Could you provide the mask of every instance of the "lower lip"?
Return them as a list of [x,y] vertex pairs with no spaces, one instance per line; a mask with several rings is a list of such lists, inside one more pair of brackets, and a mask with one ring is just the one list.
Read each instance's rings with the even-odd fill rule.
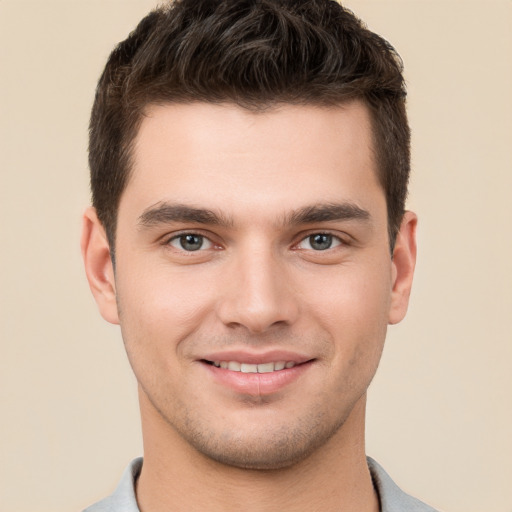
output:
[[216,381],[238,393],[255,396],[268,395],[275,393],[296,380],[308,370],[311,366],[313,361],[309,361],[290,368],[267,373],[245,373],[223,369],[207,363],[202,363],[210,373]]

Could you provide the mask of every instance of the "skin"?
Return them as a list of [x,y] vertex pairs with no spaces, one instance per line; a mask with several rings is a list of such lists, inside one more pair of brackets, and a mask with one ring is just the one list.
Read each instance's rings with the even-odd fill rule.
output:
[[[388,325],[401,321],[406,312],[415,262],[415,214],[406,212],[392,256],[389,249],[385,195],[377,179],[368,110],[360,102],[329,108],[285,105],[257,114],[232,105],[191,104],[151,106],[135,140],[132,175],[121,198],[116,236],[116,267],[114,272],[105,233],[92,207],[85,212],[82,245],[87,275],[102,316],[111,323],[120,323],[127,354],[138,381],[145,452],[144,466],[137,486],[137,498],[142,512],[166,510],[287,510],[379,510],[365,459],[364,424],[366,392],[378,366]],[[301,359],[290,380],[281,386],[265,376],[256,387],[254,375],[238,386],[218,378],[230,370],[216,369],[204,360],[270,356]],[[195,235],[197,251],[188,250],[184,234]],[[320,234],[330,247],[315,245],[314,234]]]

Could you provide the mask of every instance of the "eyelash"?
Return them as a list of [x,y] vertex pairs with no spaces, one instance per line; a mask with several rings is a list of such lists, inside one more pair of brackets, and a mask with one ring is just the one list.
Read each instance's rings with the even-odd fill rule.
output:
[[[300,240],[295,246],[299,250],[312,250],[319,253],[330,250],[343,245],[348,245],[346,241],[345,241],[339,236],[329,232],[321,232],[311,232],[305,236],[303,236]],[[323,249],[303,248],[297,247],[301,244],[309,240],[311,246],[311,242],[313,238],[318,236],[325,237],[329,237],[330,241],[329,246]]]
[[[190,254],[203,252],[210,249],[220,249],[221,247],[210,239],[210,237],[200,232],[190,231],[184,231],[164,240],[163,245],[172,247],[178,251]],[[312,251],[316,253],[320,253],[334,249],[340,246],[345,246],[350,244],[348,242],[339,236],[327,231],[314,231],[301,236],[300,240],[292,246],[294,250],[305,250]],[[321,236],[330,237],[330,245],[324,249],[320,249],[316,250],[312,248],[307,248],[299,247],[299,245],[316,236]],[[186,250],[180,242],[180,238],[182,240],[187,236],[201,238],[201,247],[195,250]],[[180,243],[181,247],[177,247],[172,244],[172,242]],[[203,248],[204,242],[207,242],[208,246],[209,247]]]
[[[220,246],[212,241],[209,236],[199,232],[188,231],[175,234],[171,237],[165,239],[162,245],[170,246],[179,251],[183,253],[191,253],[202,252],[208,249],[216,248],[220,248]],[[180,242],[187,237],[196,237],[201,239],[201,247],[195,250],[186,250]],[[181,248],[173,246],[172,242],[180,243]],[[205,242],[210,245],[205,249],[202,247]]]

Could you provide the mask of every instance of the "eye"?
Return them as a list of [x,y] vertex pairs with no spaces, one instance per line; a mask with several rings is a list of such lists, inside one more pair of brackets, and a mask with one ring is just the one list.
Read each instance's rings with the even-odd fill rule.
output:
[[305,249],[317,251],[322,251],[341,245],[341,240],[337,237],[333,235],[325,233],[315,233],[305,238],[296,246],[300,249]]
[[192,233],[185,233],[174,237],[169,241],[169,245],[179,250],[190,252],[209,249],[213,247],[213,243],[207,238],[201,235],[196,234]]

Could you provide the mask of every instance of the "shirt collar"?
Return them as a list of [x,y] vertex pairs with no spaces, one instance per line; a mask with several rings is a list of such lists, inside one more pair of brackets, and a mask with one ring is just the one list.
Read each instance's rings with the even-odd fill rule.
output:
[[[393,481],[385,471],[376,461],[367,456],[367,461],[375,489],[379,496],[381,512],[402,512],[406,510],[408,512],[436,512],[435,510],[416,499],[403,492]],[[143,462],[142,456],[133,460],[126,469],[117,488],[112,495],[83,511],[86,512],[140,512],[136,502],[135,489],[135,483],[140,473]]]

